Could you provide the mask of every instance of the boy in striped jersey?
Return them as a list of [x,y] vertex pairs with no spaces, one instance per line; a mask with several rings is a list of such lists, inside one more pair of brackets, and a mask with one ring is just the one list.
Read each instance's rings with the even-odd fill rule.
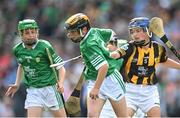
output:
[[66,20],[65,24],[65,28],[67,32],[67,37],[76,43],[80,42],[80,50],[84,60],[86,67],[86,69],[84,73],[85,78],[88,82],[87,88],[88,90],[87,106],[88,112],[88,117],[99,117],[100,113],[105,102],[108,99],[113,107],[114,110],[117,117],[125,117],[127,116],[126,105],[125,96],[124,98],[125,88],[124,83],[121,75],[116,68],[116,65],[113,63],[116,63],[116,60],[112,59],[110,56],[109,50],[106,47],[106,43],[111,39],[113,35],[113,31],[109,29],[90,28],[90,24],[89,19],[85,14],[79,13],[72,16]]
[[[60,56],[58,56],[54,49],[49,42],[38,38],[39,35],[38,30],[38,26],[35,20],[30,19],[26,19],[24,20],[19,22],[18,27],[19,34],[22,39],[22,42],[14,46],[13,51],[13,52],[16,57],[19,64],[17,72],[16,80],[15,84],[10,86],[6,93],[7,97],[8,96],[14,97],[13,96],[18,89],[21,81],[23,79],[25,84],[27,87],[27,94],[25,103],[25,107],[27,110],[27,116],[30,117],[41,117],[42,115],[43,109],[49,109],[55,117],[66,117],[66,115],[63,103],[63,97],[62,99],[59,92],[64,92],[63,83],[65,75],[65,71],[64,67],[57,67],[58,71],[57,74],[59,74],[59,78],[58,79],[55,73],[57,72],[53,72],[52,68],[50,68],[50,59],[48,53],[50,54],[52,58],[51,58],[54,63],[58,63],[63,61],[62,60]],[[56,89],[56,82],[58,86]],[[47,52],[46,49],[50,51]]]
[[116,59],[119,58],[123,58],[124,60],[124,64],[125,76],[128,82],[127,81],[126,88],[127,92],[126,94],[126,98],[128,109],[128,115],[132,117],[135,112],[139,108],[145,113],[146,113],[148,117],[160,117],[160,103],[157,85],[158,80],[155,73],[157,65],[160,63],[165,66],[177,69],[180,69],[180,63],[177,62],[167,57],[165,47],[164,47],[160,44],[151,40],[152,33],[150,33],[148,29],[149,27],[149,19],[145,17],[139,17],[131,20],[129,24],[129,28],[130,36],[132,37],[132,41],[126,44],[117,50],[111,53],[111,56]]

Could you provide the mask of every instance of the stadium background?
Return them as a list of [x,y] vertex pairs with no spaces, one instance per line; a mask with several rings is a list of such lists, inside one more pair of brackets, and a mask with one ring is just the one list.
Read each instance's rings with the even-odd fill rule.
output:
[[[40,29],[40,38],[44,39],[49,40],[56,49],[62,58],[65,60],[79,55],[79,47],[71,42],[65,37],[65,33],[63,27],[64,21],[70,16],[76,13],[81,12],[86,13],[89,17],[93,26],[103,28],[112,28],[121,38],[125,39],[129,39],[128,34],[128,23],[131,18],[139,16],[145,16],[151,18],[155,16],[161,17],[164,21],[165,30],[169,38],[180,53],[180,0],[0,0],[0,117],[10,116],[12,117],[17,116],[21,117],[25,116],[25,112],[23,108],[25,96],[25,90],[23,84],[15,96],[11,98],[4,96],[4,94],[9,84],[13,84],[15,80],[16,75],[17,63],[14,57],[13,57],[11,49],[16,43],[20,41],[19,37],[16,34],[18,21],[26,18],[30,18],[34,19],[38,22]],[[157,70],[157,75],[160,81],[159,88],[161,100],[161,112],[162,116],[180,116],[180,71],[173,69],[167,69],[160,67]],[[73,88],[78,80],[83,68],[83,65],[80,60],[71,62],[65,65],[67,71],[66,75],[65,86],[65,92],[64,94],[66,100],[72,91]],[[176,57],[167,49],[169,57],[177,61],[178,61]],[[49,113],[45,113],[45,116],[49,116]]]

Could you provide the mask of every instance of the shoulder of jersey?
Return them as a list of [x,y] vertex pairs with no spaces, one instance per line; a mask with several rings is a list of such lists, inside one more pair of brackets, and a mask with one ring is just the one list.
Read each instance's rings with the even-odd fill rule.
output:
[[22,42],[21,42],[17,44],[12,48],[15,49],[21,46],[22,44]]
[[44,45],[51,46],[50,42],[42,39],[40,39],[38,43],[41,43],[39,44]]

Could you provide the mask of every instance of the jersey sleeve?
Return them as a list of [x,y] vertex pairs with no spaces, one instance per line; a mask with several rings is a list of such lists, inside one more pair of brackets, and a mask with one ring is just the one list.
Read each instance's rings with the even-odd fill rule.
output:
[[17,60],[18,56],[18,55],[17,51],[18,53],[17,48],[20,44],[18,44],[16,45],[12,48],[12,52],[16,59],[18,64],[21,64],[20,60],[18,58]]
[[50,52],[53,62],[54,63],[59,63],[63,61],[62,59],[57,53],[50,43],[48,43],[48,48]]
[[16,50],[16,46],[15,45],[12,49],[12,52],[15,57],[17,56]]
[[113,30],[109,29],[99,29],[99,33],[100,33],[104,42],[107,43],[111,40],[113,40],[115,33]]
[[161,52],[160,57],[160,63],[167,61],[168,56],[167,55],[165,47],[161,46],[160,50],[163,50],[159,52]]
[[88,49],[88,51],[87,49],[85,54],[84,54],[88,60],[97,71],[101,66],[103,66],[104,64],[108,64],[101,50],[98,46],[90,46]]
[[120,54],[122,58],[126,59],[127,58],[131,55],[133,51],[133,47],[135,47],[130,43],[126,43],[124,44],[117,50]]

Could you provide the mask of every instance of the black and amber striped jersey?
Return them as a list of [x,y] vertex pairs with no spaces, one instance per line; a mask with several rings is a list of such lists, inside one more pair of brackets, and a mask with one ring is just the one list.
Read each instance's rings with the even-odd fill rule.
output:
[[123,57],[124,61],[124,69],[123,67],[125,74],[124,76],[128,82],[136,84],[151,85],[155,84],[159,81],[158,80],[155,73],[156,69],[156,67],[158,64],[166,61],[168,57],[167,57],[165,48],[160,44],[156,42],[151,42],[149,48],[147,49],[146,50],[142,48],[137,46],[133,43],[128,43],[123,46],[119,49],[118,50],[121,56]]

